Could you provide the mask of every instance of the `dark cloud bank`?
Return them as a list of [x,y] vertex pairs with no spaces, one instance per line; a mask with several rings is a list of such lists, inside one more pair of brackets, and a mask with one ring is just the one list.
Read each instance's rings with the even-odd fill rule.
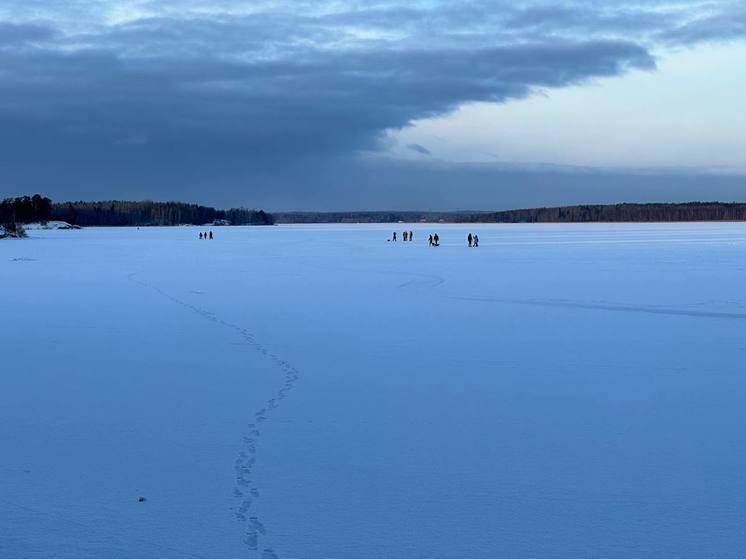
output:
[[175,198],[224,205],[251,204],[276,209],[400,209],[499,208],[540,204],[629,200],[740,199],[741,178],[680,173],[621,173],[555,168],[521,169],[503,166],[446,164],[431,160],[427,146],[407,146],[428,161],[416,163],[360,155],[378,150],[384,130],[403,127],[414,119],[443,114],[467,101],[504,101],[524,97],[541,88],[562,87],[598,77],[619,75],[632,68],[655,69],[652,50],[660,44],[687,45],[702,41],[728,40],[746,35],[743,2],[704,5],[700,2],[614,2],[520,3],[491,1],[405,2],[347,3],[347,9],[322,2],[155,2],[143,5],[129,18],[116,20],[109,8],[127,3],[73,1],[63,9],[50,2],[28,0],[0,7],[0,195],[40,190],[55,198]]

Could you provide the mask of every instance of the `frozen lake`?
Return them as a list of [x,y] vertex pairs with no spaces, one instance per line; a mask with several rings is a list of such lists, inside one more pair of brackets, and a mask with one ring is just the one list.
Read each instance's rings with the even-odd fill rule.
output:
[[[0,241],[0,349],[0,556],[4,558],[153,558],[371,559],[539,557],[746,557],[746,224],[703,224],[396,226],[415,232],[414,242],[387,242],[392,226],[282,226],[270,228],[216,228],[214,241],[197,240],[198,228],[87,229],[78,231],[34,231],[26,241]],[[479,232],[480,248],[466,248],[466,231]],[[443,246],[428,248],[426,236],[438,231]]]

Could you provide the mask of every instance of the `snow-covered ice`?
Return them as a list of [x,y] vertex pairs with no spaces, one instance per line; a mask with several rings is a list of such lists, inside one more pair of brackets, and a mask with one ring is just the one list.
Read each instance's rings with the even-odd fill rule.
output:
[[[200,228],[91,228],[78,231],[32,230],[25,241],[0,241],[0,558],[247,558],[370,559],[540,557],[746,557],[746,290],[746,224],[693,224],[297,226],[216,229],[213,242],[196,239]],[[414,242],[386,242],[393,229],[414,231]],[[466,248],[467,231],[479,232],[480,248]],[[438,231],[443,246],[429,249],[425,236]]]

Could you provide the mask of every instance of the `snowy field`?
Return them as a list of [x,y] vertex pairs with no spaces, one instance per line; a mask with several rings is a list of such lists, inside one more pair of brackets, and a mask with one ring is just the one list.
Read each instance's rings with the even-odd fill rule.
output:
[[[389,243],[390,226],[282,226],[270,228],[216,228],[214,241],[199,241],[197,228],[34,230],[28,239],[0,241],[0,558],[167,558],[358,559],[582,557],[745,557],[746,541],[746,224],[433,226],[418,224],[396,227],[415,231],[414,243]],[[438,230],[443,246],[429,249],[426,234]],[[481,247],[466,248],[467,230],[479,233]]]

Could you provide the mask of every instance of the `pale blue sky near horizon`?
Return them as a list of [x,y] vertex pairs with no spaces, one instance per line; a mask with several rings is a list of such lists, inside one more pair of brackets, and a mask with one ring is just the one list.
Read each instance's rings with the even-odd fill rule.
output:
[[615,168],[648,169],[692,168],[719,172],[746,173],[746,112],[739,109],[746,87],[746,72],[735,71],[740,61],[746,60],[746,43],[731,43],[683,48],[658,53],[658,67],[655,71],[635,70],[624,76],[607,78],[576,86],[542,91],[528,98],[504,103],[477,103],[464,105],[448,115],[415,122],[402,130],[391,132],[392,148],[401,157],[417,157],[411,146],[425,146],[427,154],[457,161],[499,161],[529,164],[544,163]]
[[746,1],[584,1],[511,3],[504,0],[404,1],[338,1],[75,0],[62,4],[48,0],[7,0],[0,9],[0,196],[39,191],[56,199],[107,198],[181,199],[219,205],[248,205],[276,209],[483,209],[584,202],[746,199],[746,117],[741,109],[746,73],[739,70],[746,55]]

